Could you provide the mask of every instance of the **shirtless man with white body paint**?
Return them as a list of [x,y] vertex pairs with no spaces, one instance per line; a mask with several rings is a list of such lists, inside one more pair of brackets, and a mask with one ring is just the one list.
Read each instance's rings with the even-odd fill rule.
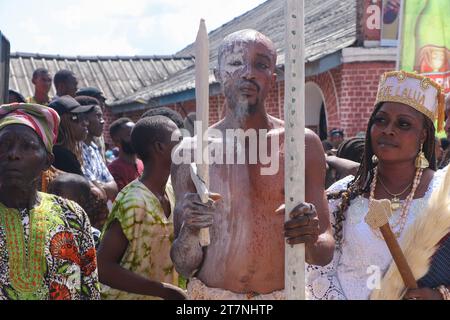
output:
[[[223,133],[228,129],[257,130],[257,139],[268,139],[269,153],[274,152],[280,167],[274,175],[261,175],[262,163],[249,163],[249,140],[246,141],[246,164],[210,164],[209,169],[211,191],[220,194],[221,199],[202,205],[191,178],[188,164],[174,165],[171,173],[176,199],[174,220],[175,228],[175,240],[172,247],[171,256],[178,272],[191,279],[188,286],[188,295],[193,299],[244,299],[250,296],[259,295],[264,298],[282,298],[282,295],[269,295],[284,289],[284,249],[285,241],[290,244],[306,243],[306,261],[318,265],[325,265],[331,260],[334,246],[324,189],[325,165],[324,154],[320,140],[312,131],[305,129],[306,158],[306,202],[299,205],[291,212],[291,220],[284,224],[284,182],[284,122],[267,114],[264,103],[270,89],[275,82],[276,51],[270,39],[255,30],[242,30],[227,36],[219,48],[218,68],[215,72],[216,78],[220,81],[227,103],[226,117],[211,127]],[[209,227],[211,244],[202,248],[199,243],[200,228]],[[267,135],[258,133],[261,128],[267,130]],[[230,141],[223,139],[223,150]],[[217,194],[211,194],[210,199],[218,199]],[[272,138],[277,141],[273,149]]]

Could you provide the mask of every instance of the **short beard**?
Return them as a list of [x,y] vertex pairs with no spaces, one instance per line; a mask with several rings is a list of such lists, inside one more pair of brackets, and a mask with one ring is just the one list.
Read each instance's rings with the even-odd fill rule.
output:
[[235,118],[236,119],[241,123],[249,116],[256,113],[257,109],[257,103],[253,104],[249,104],[247,99],[238,100],[232,99],[230,108],[232,111]]

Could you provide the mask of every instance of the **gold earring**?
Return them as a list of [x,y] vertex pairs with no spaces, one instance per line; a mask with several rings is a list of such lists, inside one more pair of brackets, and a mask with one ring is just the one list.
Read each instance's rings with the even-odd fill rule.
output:
[[417,156],[415,162],[415,164],[416,168],[420,168],[424,169],[429,167],[429,163],[425,156],[424,152],[423,151],[423,144],[421,144],[420,151]]
[[378,159],[376,155],[373,155],[371,161],[372,159],[372,163],[374,164],[377,164],[378,163]]

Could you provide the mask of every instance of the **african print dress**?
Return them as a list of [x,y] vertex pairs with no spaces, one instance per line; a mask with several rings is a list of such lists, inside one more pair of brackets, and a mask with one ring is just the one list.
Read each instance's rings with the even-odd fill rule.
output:
[[52,195],[44,193],[38,193],[41,200],[39,205],[31,210],[24,210],[20,212],[16,209],[7,208],[0,202],[0,300],[10,299],[31,300],[76,300],[99,299],[99,288],[97,271],[96,256],[89,220],[86,214],[80,206],[74,202]]

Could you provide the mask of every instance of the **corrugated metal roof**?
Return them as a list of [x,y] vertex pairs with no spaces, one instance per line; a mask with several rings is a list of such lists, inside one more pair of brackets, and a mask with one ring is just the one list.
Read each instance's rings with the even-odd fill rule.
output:
[[[305,23],[306,61],[311,62],[350,46],[355,43],[357,34],[357,0],[306,0],[305,5]],[[284,35],[285,31],[284,16],[284,8],[285,0],[268,0],[254,9],[238,17],[209,33],[210,51],[210,69],[214,68],[217,62],[217,50],[223,38],[227,35],[238,30],[247,29],[254,29],[259,31],[271,38],[277,49],[278,56],[277,65],[284,65]],[[112,104],[114,106],[131,103],[137,100],[147,100],[195,88],[194,77],[194,67],[192,66],[173,75],[168,79],[156,83]],[[194,42],[176,54],[185,56],[194,55]],[[211,71],[210,76],[210,84],[216,81]]]
[[[10,78],[9,84],[10,88],[19,91],[25,96],[31,96],[34,92],[34,87],[31,82],[32,74],[35,69],[41,67],[48,69],[53,76],[59,69],[69,69],[75,73],[79,83],[78,87],[93,86],[103,91],[107,99],[108,104],[131,95],[144,87],[149,87],[154,83],[167,79],[173,74],[193,65],[194,58],[179,55],[167,56],[68,56],[21,53],[12,53],[10,61]],[[53,85],[49,95],[55,95],[55,89]]]

